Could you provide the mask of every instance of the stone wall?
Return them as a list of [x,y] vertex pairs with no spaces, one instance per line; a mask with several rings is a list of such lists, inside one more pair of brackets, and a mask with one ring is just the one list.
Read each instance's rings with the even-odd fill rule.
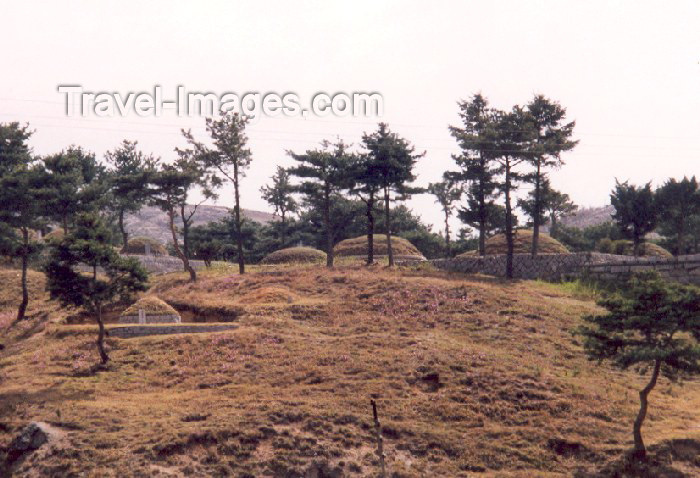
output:
[[119,321],[120,324],[136,324],[143,323],[147,324],[168,323],[180,323],[182,318],[178,315],[173,314],[165,315],[161,315],[145,314],[144,322],[140,322],[140,319],[138,315],[120,316]]
[[[584,253],[560,254],[540,254],[533,258],[530,254],[515,254],[513,260],[513,274],[515,278],[526,279],[558,280],[587,275],[595,278],[606,279],[621,278],[632,273],[652,270],[656,270],[663,276],[675,281],[700,285],[700,254],[665,258],[641,258],[591,252]],[[430,261],[435,267],[446,270],[467,273],[479,273],[496,276],[505,276],[506,266],[506,255],[488,255],[434,260]]]
[[238,327],[234,325],[136,325],[132,326],[114,326],[108,328],[109,337],[127,338],[140,337],[145,336],[190,333],[199,333],[218,332],[232,330]]

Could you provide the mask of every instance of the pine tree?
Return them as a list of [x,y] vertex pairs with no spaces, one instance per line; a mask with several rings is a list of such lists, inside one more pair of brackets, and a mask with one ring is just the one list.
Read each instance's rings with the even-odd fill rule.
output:
[[434,195],[436,199],[436,203],[440,204],[444,215],[445,231],[445,241],[446,257],[451,257],[450,230],[449,221],[454,210],[454,203],[460,200],[463,191],[461,187],[455,184],[452,180],[445,178],[443,181],[429,184],[427,190],[430,194]]
[[[363,144],[372,162],[372,170],[379,180],[380,191],[383,195],[388,258],[390,267],[394,265],[394,260],[391,242],[391,200],[405,200],[415,193],[423,192],[421,188],[412,187],[411,183],[417,179],[413,170],[416,163],[426,153],[415,153],[415,149],[409,142],[390,131],[386,123],[379,123],[377,131],[371,134],[363,133]],[[394,193],[394,198],[390,197]]]
[[72,146],[57,154],[49,155],[43,159],[44,166],[48,174],[52,193],[49,199],[49,206],[50,218],[58,223],[67,235],[78,215],[94,211],[105,205],[108,199],[107,193],[106,168],[96,160],[94,153],[88,152],[77,146]]
[[323,221],[326,239],[325,251],[327,255],[327,267],[333,267],[334,261],[333,247],[335,240],[335,231],[331,217],[333,206],[340,196],[341,192],[352,187],[352,163],[355,157],[347,151],[347,146],[341,139],[334,143],[323,141],[321,149],[309,150],[301,154],[297,154],[290,151],[288,153],[298,164],[289,169],[290,174],[303,180],[297,187],[297,191],[303,194],[307,200],[322,210]]
[[505,219],[504,232],[507,244],[506,265],[506,278],[513,278],[514,234],[515,223],[512,205],[512,197],[518,186],[524,179],[523,174],[517,170],[517,166],[528,159],[527,144],[532,133],[530,117],[520,108],[516,106],[508,113],[499,112],[496,116],[497,120],[496,127],[497,136],[496,147],[497,156],[495,160],[499,165],[497,171],[502,179],[497,183],[497,187],[504,195]]
[[678,255],[688,253],[689,249],[686,238],[691,231],[693,217],[700,216],[700,192],[695,176],[689,179],[685,177],[680,181],[671,178],[656,190],[659,225],[661,233],[674,238],[675,242],[674,252]]
[[117,224],[122,237],[123,248],[127,248],[129,236],[124,224],[125,214],[138,212],[149,199],[148,184],[157,167],[158,159],[145,154],[137,149],[137,142],[124,140],[117,148],[105,154],[105,159],[110,168],[107,173],[107,181],[110,192],[110,199],[107,207],[117,216]]
[[[103,306],[118,298],[124,299],[137,292],[147,290],[147,274],[138,261],[132,258],[122,258],[110,244],[109,232],[101,218],[95,213],[81,214],[76,219],[74,229],[59,242],[53,245],[45,271],[47,275],[47,286],[52,298],[58,299],[62,304],[85,308],[94,315],[99,328],[97,344],[102,364],[107,364],[109,357],[104,347],[105,328],[102,316]],[[77,269],[81,266],[87,266],[91,271],[82,273]]]
[[480,94],[475,94],[470,101],[459,102],[460,114],[463,125],[460,127],[450,126],[449,130],[463,152],[459,155],[452,156],[460,171],[446,173],[446,177],[460,184],[466,185],[466,207],[460,208],[458,214],[461,221],[477,229],[479,233],[479,255],[485,255],[485,243],[487,235],[500,227],[499,218],[502,214],[500,207],[496,205],[494,201],[496,190],[496,174],[494,162],[496,154],[496,137],[494,111],[489,106],[487,99]]
[[375,212],[381,185],[381,177],[376,170],[374,158],[368,154],[360,154],[354,164],[352,174],[351,174],[354,185],[351,190],[351,193],[356,195],[365,205],[365,215],[367,219],[367,224],[366,231],[368,248],[366,265],[370,265],[374,263],[374,235],[376,223]]
[[700,289],[663,280],[653,273],[634,277],[622,288],[620,294],[607,297],[599,301],[599,305],[607,309],[608,314],[583,317],[589,325],[581,327],[578,332],[585,337],[584,349],[591,360],[609,360],[615,366],[622,369],[635,367],[644,373],[651,369],[650,382],[639,392],[640,408],[633,427],[634,448],[636,457],[645,458],[646,451],[641,431],[647,412],[649,395],[655,386],[660,374],[675,379],[700,373]]
[[643,187],[632,186],[626,182],[621,183],[616,180],[616,187],[611,193],[611,203],[616,210],[612,217],[625,237],[632,240],[634,245],[634,255],[639,257],[640,247],[646,234],[654,230],[657,222],[657,208],[650,182]]
[[579,142],[571,139],[575,125],[575,121],[566,123],[566,110],[560,104],[549,99],[542,95],[535,95],[534,99],[526,106],[532,120],[536,133],[531,145],[530,161],[534,167],[534,172],[529,176],[534,186],[533,237],[532,242],[532,255],[536,256],[538,249],[538,243],[541,212],[543,208],[543,201],[542,186],[547,177],[547,169],[562,167],[564,163],[561,157],[561,153],[572,150]]
[[260,191],[263,197],[274,209],[274,213],[280,217],[281,221],[281,227],[280,248],[286,247],[287,214],[296,212],[298,208],[297,204],[294,198],[294,187],[290,181],[290,173],[282,167],[278,166],[276,172],[271,178],[272,184],[261,187]]
[[237,230],[238,243],[237,241],[239,273],[243,274],[245,270],[245,261],[241,230],[241,222],[240,189],[241,181],[252,160],[252,155],[247,146],[248,138],[245,131],[249,118],[233,112],[222,114],[220,119],[206,118],[206,128],[213,142],[213,148],[208,147],[194,140],[191,132],[185,132],[188,142],[194,146],[194,159],[202,165],[204,170],[213,169],[231,182],[234,187],[234,212]]
[[[183,263],[184,270],[188,272],[191,282],[196,282],[197,278],[196,272],[190,262],[189,231],[195,214],[199,206],[205,201],[216,197],[213,188],[219,183],[202,168],[200,163],[194,159],[194,153],[190,150],[178,150],[179,157],[171,164],[163,164],[151,177],[149,189],[150,201],[167,214],[169,227],[176,255],[180,258]],[[198,188],[203,198],[201,202],[188,207],[188,199],[194,188]],[[182,225],[179,231],[176,222],[178,215]],[[181,232],[183,242],[181,248],[179,238]]]
[[[578,209],[577,205],[573,203],[568,195],[552,188],[549,178],[545,178],[542,183],[540,193],[541,198],[540,202],[541,206],[539,211],[540,215],[540,224],[544,224],[548,219],[550,223],[550,234],[553,238],[557,233],[557,228],[559,224],[559,220],[572,214]],[[518,201],[518,205],[531,220],[530,225],[534,224],[534,216],[537,212],[535,197],[535,191],[534,189],[529,192],[527,197]]]
[[32,134],[26,127],[22,128],[16,122],[8,125],[0,125],[0,205],[0,220],[4,225],[2,252],[7,255],[21,258],[21,279],[22,299],[18,308],[17,321],[24,319],[29,300],[27,281],[28,264],[31,257],[40,251],[41,245],[32,239],[32,231],[39,230],[45,225],[44,219],[47,213],[47,176],[40,162],[35,161],[26,142]]

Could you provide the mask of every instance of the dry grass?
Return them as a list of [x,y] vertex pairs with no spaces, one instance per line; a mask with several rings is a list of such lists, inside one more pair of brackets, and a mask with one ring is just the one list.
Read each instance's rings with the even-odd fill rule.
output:
[[162,300],[157,297],[152,295],[148,295],[140,299],[123,311],[121,315],[125,316],[138,315],[139,309],[143,309],[146,314],[153,315],[178,315],[178,312],[172,307]]
[[[341,241],[334,246],[334,254],[339,257],[354,256],[366,256],[368,252],[367,236],[363,235],[358,237]],[[392,236],[392,250],[395,256],[417,256],[422,257],[422,253],[412,244],[406,239],[396,236]],[[386,245],[387,237],[383,234],[373,234],[374,254],[379,256],[388,254],[387,243]]]
[[326,262],[326,253],[317,249],[309,247],[291,247],[272,252],[261,260],[261,264],[269,265],[274,264],[321,264]]
[[156,240],[145,237],[138,237],[129,240],[127,247],[123,249],[123,252],[130,254],[141,255],[145,254],[147,243],[150,247],[150,255],[168,255],[168,252],[165,246]]
[[[631,423],[642,378],[588,362],[570,333],[583,315],[598,310],[589,297],[555,285],[460,276],[435,271],[348,266],[332,270],[310,267],[269,269],[240,276],[221,271],[203,273],[199,282],[190,286],[181,272],[156,278],[153,291],[166,300],[177,299],[196,307],[237,315],[239,329],[224,333],[107,340],[112,360],[108,369],[94,373],[90,365],[97,362],[93,326],[65,328],[58,312],[43,331],[13,343],[0,357],[0,444],[7,445],[20,427],[31,420],[46,420],[66,432],[66,444],[40,460],[30,458],[15,471],[20,476],[83,474],[89,476],[304,476],[312,467],[343,470],[346,475],[376,476],[370,397],[378,400],[389,473],[398,476],[484,476],[564,476],[597,468],[631,446]],[[663,380],[652,394],[646,436],[649,444],[676,438],[699,438],[700,385],[694,382],[678,388]]]
[[[538,252],[543,253],[569,253],[568,249],[562,244],[545,233],[539,232]],[[516,231],[514,239],[514,253],[531,253],[533,232],[530,230],[521,229]],[[507,246],[504,234],[498,234],[487,239],[485,245],[485,250],[486,254],[507,254]],[[470,251],[462,255],[476,255],[476,251]]]

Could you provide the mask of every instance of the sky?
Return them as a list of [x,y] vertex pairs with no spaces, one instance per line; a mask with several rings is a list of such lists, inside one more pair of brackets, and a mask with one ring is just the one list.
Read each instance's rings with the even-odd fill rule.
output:
[[[139,92],[161,85],[166,93],[183,84],[189,91],[236,92],[294,92],[304,99],[318,92],[379,92],[385,101],[382,118],[263,118],[248,127],[253,161],[242,185],[242,208],[272,211],[258,193],[278,165],[289,166],[293,162],[285,152],[317,147],[321,140],[339,137],[357,146],[363,132],[373,131],[381,120],[427,154],[417,165],[418,185],[440,180],[443,171],[455,169],[451,156],[459,151],[447,125],[459,125],[457,103],[480,91],[499,109],[527,103],[536,94],[543,94],[567,108],[567,118],[576,121],[575,136],[581,143],[563,157],[566,165],[552,173],[552,183],[582,206],[606,205],[616,179],[659,185],[668,177],[700,175],[700,1],[405,1],[299,2],[55,1],[3,1],[0,5],[0,43],[4,45],[0,73],[0,122],[27,121],[36,132],[30,140],[35,154],[50,154],[76,143],[101,156],[125,139],[137,140],[141,149],[169,161],[175,157],[174,148],[186,146],[179,129],[191,129],[200,140],[206,140],[203,118],[164,114],[160,117],[65,117],[64,97],[56,90],[60,84],[80,85],[90,91]],[[431,196],[413,197],[407,205],[440,230],[442,214]],[[222,189],[217,204],[232,206],[231,188]]]

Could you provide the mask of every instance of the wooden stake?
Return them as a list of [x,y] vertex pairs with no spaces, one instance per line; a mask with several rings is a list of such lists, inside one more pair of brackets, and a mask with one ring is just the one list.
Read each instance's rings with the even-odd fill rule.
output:
[[376,402],[372,398],[371,403],[372,407],[377,445],[377,449],[376,454],[378,455],[380,464],[380,478],[385,478],[385,459],[383,451],[383,443],[381,431],[381,426],[378,417]]

